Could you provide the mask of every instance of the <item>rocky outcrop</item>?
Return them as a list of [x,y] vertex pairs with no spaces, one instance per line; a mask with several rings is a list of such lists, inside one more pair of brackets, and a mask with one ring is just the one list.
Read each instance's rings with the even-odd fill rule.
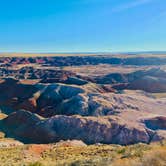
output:
[[108,144],[112,143],[123,144],[130,144],[139,142],[143,142],[148,143],[150,139],[146,129],[141,126],[137,126],[127,125],[123,119],[116,117],[104,117],[100,118],[94,117],[69,116],[64,116],[60,115],[47,119],[42,119],[36,115],[22,110],[17,112],[13,113],[3,120],[2,122],[5,127],[5,130],[8,131],[6,135],[12,135],[24,142],[39,143],[45,143],[56,142],[62,140],[66,140],[70,139],[71,140],[75,139],[77,140],[81,140],[88,144],[100,143],[104,143]]

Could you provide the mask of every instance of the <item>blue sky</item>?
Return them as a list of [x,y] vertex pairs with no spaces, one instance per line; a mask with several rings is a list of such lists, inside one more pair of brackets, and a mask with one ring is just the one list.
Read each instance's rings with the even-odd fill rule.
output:
[[0,52],[101,52],[108,51],[117,52],[154,50],[155,51],[166,51],[166,0],[2,0],[0,2]]

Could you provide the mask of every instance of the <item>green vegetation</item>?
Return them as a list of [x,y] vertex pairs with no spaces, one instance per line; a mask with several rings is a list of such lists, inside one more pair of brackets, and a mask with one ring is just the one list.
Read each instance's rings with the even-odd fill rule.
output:
[[42,166],[44,165],[39,162],[34,162],[36,163],[32,163],[27,166]]

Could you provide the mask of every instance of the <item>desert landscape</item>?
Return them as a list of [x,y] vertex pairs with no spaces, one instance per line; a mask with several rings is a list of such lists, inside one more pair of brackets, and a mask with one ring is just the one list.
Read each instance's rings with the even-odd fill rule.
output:
[[166,46],[166,1],[162,0],[3,0],[0,4],[0,166],[166,166]]
[[143,53],[131,54],[44,54],[18,54],[0,54],[0,159],[0,165],[26,165],[31,166],[50,165],[109,165],[118,166],[122,165],[145,166],[149,164],[152,166],[165,165],[166,146],[165,142],[166,134],[166,54]]

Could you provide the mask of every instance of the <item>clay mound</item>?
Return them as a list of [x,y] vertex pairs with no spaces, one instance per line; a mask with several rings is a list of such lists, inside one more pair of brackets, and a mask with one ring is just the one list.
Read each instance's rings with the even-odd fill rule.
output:
[[129,73],[128,77],[129,75],[129,81],[133,81],[146,76],[153,77],[161,78],[165,78],[166,76],[166,72],[163,70],[159,68],[153,68],[145,70],[141,70],[131,73]]
[[[46,84],[32,84],[32,85],[20,83],[20,82],[14,79],[2,79],[0,85],[1,94],[0,95],[0,105],[6,106],[5,110],[4,112],[8,114],[14,110],[24,109],[29,111],[32,112],[37,113],[45,117],[48,117],[59,114],[71,115],[75,114],[86,115],[90,115],[90,113],[86,110],[90,109],[88,107],[88,101],[89,97],[88,94],[97,93],[107,93],[107,89],[109,92],[114,90],[112,90],[112,89],[103,85],[98,85],[90,83],[81,86],[75,85],[70,85],[58,83]],[[7,87],[9,89],[6,91]],[[12,111],[7,111],[7,110],[11,110]]]
[[[44,119],[32,113],[21,110],[9,115],[9,116],[1,121],[5,129],[7,136],[12,136],[26,143],[50,143],[57,142],[63,140],[80,140],[88,144],[102,143],[107,144],[121,144],[125,145],[130,144],[141,142],[148,143],[152,141],[158,141],[162,140],[166,138],[166,127],[165,123],[166,121],[166,117],[154,116],[145,120],[141,120],[139,117],[139,121],[135,120],[130,122],[120,116],[91,117],[71,116],[66,116],[58,115],[48,119]],[[58,146],[74,146],[80,144],[79,142],[72,142],[68,141],[59,143],[58,142]]]
[[84,85],[88,83],[89,82],[80,78],[74,77],[68,77],[68,79],[63,83],[69,84],[82,85]]
[[122,84],[129,83],[133,81],[141,78],[145,76],[157,76],[155,75],[159,74],[160,77],[162,75],[158,73],[161,73],[163,71],[155,68],[153,70],[153,68],[149,70],[140,70],[129,73],[114,73],[108,74],[102,77],[96,77],[95,79],[96,83],[107,84]]
[[132,94],[126,91],[126,92],[120,94],[108,93],[104,93],[100,87],[93,84],[88,84],[81,87],[68,85],[57,84],[49,86],[41,93],[39,98],[38,98],[37,102],[40,107],[37,113],[45,117],[50,117],[57,114],[70,115],[78,114],[84,116],[96,116],[113,115],[119,112],[123,112],[127,110],[136,111],[142,111],[154,113],[162,113],[165,108],[166,103],[163,101],[159,101],[143,93],[138,93]]
[[116,73],[113,73],[106,75],[102,77],[97,77],[95,78],[95,82],[99,84],[108,84],[123,83],[127,83],[128,81],[128,75],[126,74]]
[[151,68],[153,69],[145,70],[140,70],[135,72],[124,74],[119,73],[115,73],[109,74],[103,77],[96,78],[96,82],[98,83],[107,84],[112,84],[112,88],[119,90],[126,89],[138,90],[142,90],[153,93],[158,92],[156,93],[166,92],[166,73],[165,71],[160,69],[161,68]]
[[53,117],[49,119],[39,119],[36,115],[23,111],[19,111],[10,115],[2,121],[3,124],[8,131],[8,135],[11,134],[25,142],[38,143],[44,143],[57,142],[61,140],[66,140],[70,139],[71,140],[75,139],[77,140],[81,140],[88,144],[101,143],[105,143],[130,144],[139,142],[143,142],[148,143],[150,139],[146,129],[141,126],[137,126],[133,127],[133,125],[127,125],[125,121],[120,118],[110,117],[102,117],[98,118],[92,117],[70,116],[63,116],[61,115]]
[[[44,117],[49,117],[62,114],[65,115],[73,115],[78,114],[84,116],[98,116],[113,115],[128,110],[137,111],[141,111],[150,112],[155,114],[160,113],[162,114],[166,104],[164,101],[159,101],[152,98],[142,93],[136,93],[130,94],[129,92],[121,93],[107,93],[113,90],[107,85],[98,85],[91,83],[86,84],[81,86],[75,85],[70,85],[58,83],[50,84],[34,84],[32,85],[22,84],[16,80],[10,79],[8,80],[4,79],[0,84],[0,88],[1,92],[0,97],[0,105],[6,106],[4,113],[8,112],[7,114],[15,110],[24,109],[31,112],[36,113]],[[6,89],[9,85],[9,91],[6,91]]]
[[23,111],[25,110],[20,110],[19,113],[15,112],[14,112],[9,116],[5,118],[5,123],[11,128],[16,128],[20,126],[20,124],[31,125],[32,125],[38,122],[41,118],[38,116],[33,115],[31,112]]
[[143,77],[130,83],[127,87],[127,89],[139,90],[143,90],[149,92],[154,93],[158,92],[156,93],[166,92],[166,79],[164,78],[160,78],[148,76],[144,76],[146,77]]
[[42,121],[42,118],[37,115],[31,113],[23,110],[19,110],[21,111],[11,113],[10,115],[1,121],[2,130],[5,132],[7,138],[8,137],[13,137],[23,142],[27,142],[33,140],[36,135],[34,130],[35,125],[41,121]]
[[51,78],[45,78],[40,81],[40,83],[63,83],[67,84],[80,85],[84,85],[88,83],[88,81],[77,77],[75,76],[65,75],[67,76],[58,76],[60,77],[56,76],[58,78],[55,78],[55,76]]
[[[69,81],[66,81],[70,79],[68,78],[76,78],[76,74],[72,72],[63,70],[57,70],[41,69],[37,69],[39,70],[33,69],[33,72],[30,72],[35,74],[37,78],[41,79],[40,83],[66,83]],[[77,84],[77,82],[75,79],[75,83],[73,80],[73,84]],[[31,79],[33,78],[28,78]]]
[[0,85],[0,92],[1,90],[0,97],[0,105],[6,105],[10,107],[14,107],[19,103],[20,103],[25,100],[31,98],[34,93],[38,90],[35,86],[31,85],[21,84],[18,80],[11,78],[5,78],[7,79],[2,79]]

